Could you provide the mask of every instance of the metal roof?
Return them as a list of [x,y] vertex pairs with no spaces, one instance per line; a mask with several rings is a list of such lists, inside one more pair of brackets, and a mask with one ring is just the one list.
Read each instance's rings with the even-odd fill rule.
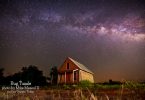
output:
[[86,67],[82,64],[73,59],[69,57],[68,57],[72,62],[80,68],[80,69],[93,74],[93,72],[91,71]]

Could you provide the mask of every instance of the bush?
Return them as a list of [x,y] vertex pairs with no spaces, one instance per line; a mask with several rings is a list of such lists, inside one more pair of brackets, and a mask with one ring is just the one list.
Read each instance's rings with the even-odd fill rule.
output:
[[67,90],[67,89],[71,89],[72,88],[68,85],[64,84],[63,87],[63,88]]
[[80,81],[78,85],[80,86],[78,87],[85,88],[89,88],[93,87],[93,84],[88,80],[84,80]]
[[113,85],[107,84],[103,85],[105,84],[94,84],[94,88],[97,89],[120,89],[121,85],[117,84]]
[[137,82],[127,81],[124,83],[124,87],[130,89],[145,89],[145,84],[139,83]]
[[79,86],[75,84],[73,84],[72,87],[74,89],[79,89]]

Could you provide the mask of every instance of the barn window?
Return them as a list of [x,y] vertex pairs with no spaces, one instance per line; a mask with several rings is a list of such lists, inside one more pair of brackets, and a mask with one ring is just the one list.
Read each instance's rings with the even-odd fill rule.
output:
[[76,72],[74,72],[74,80],[76,80]]
[[67,69],[69,69],[69,63],[67,63]]

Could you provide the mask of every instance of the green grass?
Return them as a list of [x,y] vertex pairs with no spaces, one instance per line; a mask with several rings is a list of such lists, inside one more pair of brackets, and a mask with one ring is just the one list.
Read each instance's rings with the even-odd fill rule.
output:
[[42,87],[42,89],[46,89],[44,90],[51,89],[80,89],[78,88],[83,89],[87,89],[85,88],[94,89],[121,89],[123,86],[123,89],[135,89],[133,90],[138,89],[140,89],[145,91],[145,84],[136,82],[128,81],[125,82],[121,84],[105,84],[97,83],[99,84],[95,83],[92,83],[86,80],[84,81],[79,82],[81,83],[75,84],[67,84],[55,85]]
[[122,86],[121,85],[115,84],[116,85],[112,85],[106,84],[108,85],[98,84],[94,84],[94,88],[97,89],[118,89]]

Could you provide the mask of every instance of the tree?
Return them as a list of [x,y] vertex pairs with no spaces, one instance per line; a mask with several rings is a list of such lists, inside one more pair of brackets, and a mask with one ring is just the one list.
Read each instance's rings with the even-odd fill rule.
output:
[[50,69],[50,74],[51,84],[57,84],[58,72],[57,68],[58,67],[54,66]]
[[29,81],[30,82],[32,86],[43,86],[47,85],[46,77],[43,76],[43,72],[38,69],[37,66],[31,65],[27,66],[29,67],[23,67],[20,72],[18,72],[12,75],[7,76],[5,79],[5,85],[10,85],[10,81],[19,82],[19,81],[28,82]]
[[4,68],[0,68],[0,85],[3,85],[4,83],[4,75],[3,77],[4,72],[3,74]]
[[43,72],[39,70],[36,66],[32,65],[31,65],[27,67],[23,67],[22,69],[21,76],[21,80],[24,81],[28,81],[32,83],[32,85],[34,85],[43,86],[47,84],[46,79],[47,78],[43,76]]
[[0,78],[4,76],[3,75],[4,68],[0,68]]

